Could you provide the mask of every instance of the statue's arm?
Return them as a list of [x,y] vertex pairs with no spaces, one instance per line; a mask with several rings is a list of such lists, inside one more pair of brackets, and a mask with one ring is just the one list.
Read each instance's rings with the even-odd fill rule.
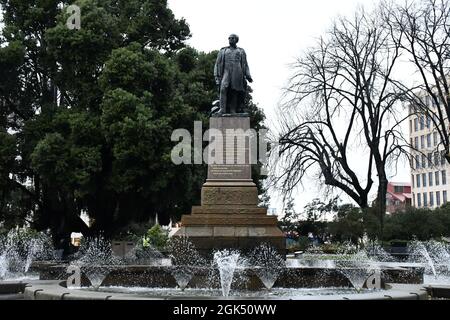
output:
[[245,77],[249,82],[253,82],[253,80],[251,76],[247,60],[247,58],[245,50],[242,50],[243,54],[244,73]]
[[214,68],[214,76],[217,84],[220,84],[221,79],[223,71],[222,69],[223,51],[222,49],[221,49],[218,54]]

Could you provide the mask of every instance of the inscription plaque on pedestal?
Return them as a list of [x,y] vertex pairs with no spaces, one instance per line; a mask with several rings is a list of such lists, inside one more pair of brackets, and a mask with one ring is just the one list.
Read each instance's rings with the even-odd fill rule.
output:
[[221,163],[212,163],[208,165],[208,180],[223,180],[230,179],[245,180],[243,179],[251,180],[251,169],[252,159],[256,159],[256,152],[250,148],[252,142],[256,147],[256,137],[250,129],[250,122],[248,117],[219,117],[210,119],[210,129],[216,130],[210,133],[210,141],[215,138],[214,133],[220,133],[222,137],[220,146],[223,148],[216,150],[216,159],[220,159]]

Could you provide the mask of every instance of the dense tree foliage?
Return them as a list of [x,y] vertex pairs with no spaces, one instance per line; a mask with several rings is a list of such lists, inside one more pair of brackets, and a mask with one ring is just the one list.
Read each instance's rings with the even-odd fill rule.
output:
[[304,207],[303,213],[296,212],[294,205],[294,200],[291,198],[288,199],[284,212],[284,217],[279,222],[279,226],[284,232],[298,236],[306,236],[310,233],[324,239],[329,232],[329,222],[326,221],[331,217],[328,215],[335,215],[337,211],[341,208],[338,204],[339,199],[336,197],[324,202],[319,199],[314,199]]
[[[212,74],[217,52],[203,53],[184,45],[190,34],[189,27],[184,19],[176,19],[164,0],[80,0],[75,3],[81,7],[81,30],[71,30],[65,26],[69,16],[64,7],[69,1],[0,0],[5,24],[0,39],[0,221],[8,227],[27,222],[39,230],[50,228],[56,242],[66,238],[73,231],[80,231],[87,235],[103,231],[106,236],[111,236],[119,229],[131,222],[145,222],[157,215],[162,224],[189,211],[192,204],[198,203],[200,190],[205,174],[204,166],[185,165],[176,167],[170,160],[170,151],[174,144],[170,140],[171,132],[178,127],[193,130],[193,120],[202,120],[206,129],[211,103],[218,95]],[[246,102],[252,116],[252,124],[256,127],[260,126],[265,117],[253,102],[249,93]],[[93,220],[89,229],[80,219],[81,212],[86,212]]]
[[386,220],[386,229],[384,235],[385,240],[399,239],[404,240],[410,240],[415,239],[422,240],[426,240],[434,238],[446,237],[450,236],[450,205],[449,203],[435,210],[425,209],[417,209],[411,208],[401,213],[390,215]]
[[[294,233],[299,237],[305,237],[310,232],[322,239],[325,234],[334,242],[351,242],[358,245],[365,235],[370,240],[381,240],[385,241],[398,240],[403,240],[407,241],[415,239],[422,240],[437,239],[450,236],[450,203],[435,209],[418,209],[410,207],[403,211],[386,216],[384,232],[382,236],[379,235],[379,221],[377,217],[377,207],[364,210],[351,204],[338,205],[335,198],[326,204],[316,199],[304,207],[303,213],[296,212],[293,206],[293,202],[291,198],[287,203],[284,216],[279,223],[280,228],[288,234]],[[328,222],[322,219],[325,213],[328,214]]]

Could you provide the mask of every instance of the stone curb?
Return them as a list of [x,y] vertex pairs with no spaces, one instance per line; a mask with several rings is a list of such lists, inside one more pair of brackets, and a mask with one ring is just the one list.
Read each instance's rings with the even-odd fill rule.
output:
[[434,298],[450,299],[450,285],[435,285],[431,284],[426,286],[426,289],[429,295]]
[[[141,297],[129,294],[121,294],[102,292],[85,291],[76,289],[68,289],[62,286],[60,281],[34,281],[25,288],[24,297],[28,300],[168,300],[166,299],[174,300],[197,299],[195,300],[205,299],[204,297],[188,297],[178,298]],[[235,300],[233,299],[245,300],[342,300],[428,300],[428,295],[427,290],[422,285],[412,284],[387,284],[388,289],[371,293],[337,295],[327,296],[305,296],[284,298],[270,297],[253,298],[231,297],[226,300]],[[206,299],[220,300],[223,298],[210,297]]]

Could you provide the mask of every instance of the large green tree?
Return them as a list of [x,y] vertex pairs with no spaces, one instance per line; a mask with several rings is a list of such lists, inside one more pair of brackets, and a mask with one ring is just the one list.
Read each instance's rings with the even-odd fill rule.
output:
[[[176,166],[170,161],[170,151],[174,144],[170,140],[171,132],[177,128],[193,129],[193,120],[202,120],[206,129],[211,103],[217,95],[212,72],[217,52],[203,53],[186,46],[184,42],[191,35],[187,23],[182,19],[176,19],[164,0],[81,0],[75,2],[81,9],[81,30],[71,30],[65,25],[69,15],[65,9],[66,1],[1,0],[5,25],[1,33],[0,60],[0,125],[0,221],[7,221],[11,225],[29,222],[38,229],[51,229],[56,242],[67,238],[71,231],[80,231],[87,235],[103,231],[108,237],[130,222],[145,222],[157,214],[160,222],[165,223],[190,211],[190,206],[199,201],[199,191],[204,179],[205,167],[192,165]],[[253,102],[249,93],[246,103],[250,110],[253,126],[259,128],[265,117]],[[89,229],[79,218],[83,210],[91,217],[93,224]]]

